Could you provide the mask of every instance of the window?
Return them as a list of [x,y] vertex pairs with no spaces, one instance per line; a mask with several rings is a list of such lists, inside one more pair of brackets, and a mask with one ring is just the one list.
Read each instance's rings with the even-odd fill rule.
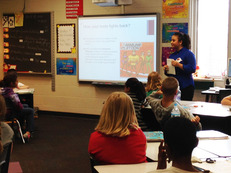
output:
[[223,76],[227,68],[228,44],[228,30],[229,8],[229,0],[219,0],[221,1],[213,0],[197,0],[197,4],[195,9],[197,10],[197,25],[196,25],[198,30],[195,30],[193,35],[196,35],[196,43],[195,50],[197,58],[197,64],[200,68],[199,73],[200,76],[206,76],[221,77],[223,73]]

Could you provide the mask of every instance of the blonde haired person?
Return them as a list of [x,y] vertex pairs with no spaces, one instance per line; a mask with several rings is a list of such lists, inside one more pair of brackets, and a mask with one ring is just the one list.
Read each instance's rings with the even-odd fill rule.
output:
[[0,145],[0,149],[1,153],[3,150],[3,146],[8,143],[11,142],[12,142],[14,134],[14,133],[10,126],[4,122],[3,122],[6,112],[6,107],[5,100],[1,94],[0,97],[0,123],[1,121],[0,126],[0,138],[1,136]]
[[103,107],[100,118],[98,124],[95,129],[96,131],[92,133],[89,142],[88,150],[89,154],[93,156],[98,163],[105,164],[126,164],[139,163],[146,162],[146,138],[144,134],[138,125],[137,120],[135,113],[133,104],[131,99],[126,93],[122,92],[112,92],[107,99]]
[[161,99],[162,97],[162,93],[160,89],[162,83],[162,79],[158,72],[152,71],[154,72],[149,73],[146,86],[145,91],[146,89],[146,95],[147,97],[154,92],[159,94]]
[[231,106],[231,95],[224,97],[221,101],[222,106],[223,105],[227,105]]

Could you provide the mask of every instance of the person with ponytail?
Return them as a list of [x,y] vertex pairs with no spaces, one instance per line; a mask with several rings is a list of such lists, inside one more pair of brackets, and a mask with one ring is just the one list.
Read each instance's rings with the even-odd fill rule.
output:
[[171,54],[169,58],[172,59],[172,65],[175,67],[176,73],[175,75],[169,74],[168,73],[169,68],[167,64],[164,67],[165,75],[174,77],[178,80],[181,92],[181,100],[187,100],[192,101],[193,99],[194,91],[195,87],[194,82],[192,75],[196,70],[196,62],[195,55],[188,49],[191,49],[191,43],[189,35],[181,32],[177,32],[173,34],[171,42],[172,47],[176,49],[176,51],[172,54]]
[[126,81],[124,90],[131,98],[132,99],[135,110],[135,111],[139,125],[143,131],[145,131],[149,130],[148,127],[144,121],[142,116],[141,111],[142,106],[146,104],[146,93],[145,88],[142,82],[141,82],[136,78],[130,78]]
[[3,149],[3,146],[8,143],[11,142],[12,142],[14,134],[14,133],[10,126],[4,122],[3,122],[6,112],[6,106],[5,101],[2,95],[0,95],[0,139],[1,137],[0,144],[0,151],[1,151],[0,153],[2,153]]

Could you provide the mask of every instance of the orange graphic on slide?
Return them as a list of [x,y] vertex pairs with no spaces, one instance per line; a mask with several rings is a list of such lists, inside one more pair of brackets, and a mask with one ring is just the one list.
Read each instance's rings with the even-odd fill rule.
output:
[[124,42],[120,43],[120,77],[147,77],[150,72],[153,71],[154,63],[154,42]]

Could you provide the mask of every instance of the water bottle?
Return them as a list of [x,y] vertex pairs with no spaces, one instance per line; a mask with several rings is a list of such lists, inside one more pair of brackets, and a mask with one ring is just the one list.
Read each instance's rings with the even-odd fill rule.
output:
[[180,92],[179,88],[176,96],[176,100],[179,101],[181,100],[181,90]]
[[177,103],[174,103],[174,107],[171,112],[171,117],[180,117],[180,111],[177,106]]

